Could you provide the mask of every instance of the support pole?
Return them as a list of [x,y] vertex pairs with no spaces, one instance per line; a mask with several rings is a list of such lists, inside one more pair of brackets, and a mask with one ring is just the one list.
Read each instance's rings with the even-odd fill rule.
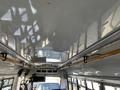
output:
[[76,77],[77,86],[77,90],[79,90],[79,86],[78,79]]
[[103,82],[101,82],[100,85],[100,90],[105,90]]

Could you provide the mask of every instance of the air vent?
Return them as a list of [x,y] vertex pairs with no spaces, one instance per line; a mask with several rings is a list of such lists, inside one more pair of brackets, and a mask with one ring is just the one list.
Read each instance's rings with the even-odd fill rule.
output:
[[57,74],[59,72],[55,69],[38,69],[36,72],[40,74]]
[[45,71],[47,70],[42,70],[43,73],[47,72]]
[[57,70],[53,70],[54,73],[57,73]]
[[37,70],[37,72],[41,72],[41,70]]
[[48,70],[49,73],[53,72],[51,71],[53,70]]

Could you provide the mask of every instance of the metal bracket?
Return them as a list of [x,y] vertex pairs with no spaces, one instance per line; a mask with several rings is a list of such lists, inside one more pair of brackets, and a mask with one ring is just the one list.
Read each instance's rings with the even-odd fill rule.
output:
[[88,56],[83,56],[84,60],[84,63],[87,63]]
[[70,62],[69,61],[68,66],[71,66],[72,62]]
[[6,61],[8,53],[6,52],[1,52],[0,54],[4,59],[1,60]]

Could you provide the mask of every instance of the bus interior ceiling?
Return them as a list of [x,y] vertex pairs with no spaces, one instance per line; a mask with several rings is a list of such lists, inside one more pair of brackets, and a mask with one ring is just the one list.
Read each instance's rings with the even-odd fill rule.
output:
[[120,90],[120,36],[120,0],[25,0],[0,0],[0,90]]

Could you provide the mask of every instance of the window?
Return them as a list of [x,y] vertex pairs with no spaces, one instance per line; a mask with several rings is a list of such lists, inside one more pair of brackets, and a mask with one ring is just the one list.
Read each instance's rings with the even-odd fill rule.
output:
[[83,87],[81,87],[80,90],[87,90]]
[[85,86],[85,82],[86,81],[82,80],[81,81],[82,86]]
[[12,16],[10,8],[1,18],[1,20],[6,21],[12,21]]
[[11,90],[13,89],[9,86],[7,87],[2,88],[2,90]]
[[116,8],[112,10],[111,11],[110,13],[110,9],[102,18],[102,28],[101,37],[104,37],[105,36],[112,31],[117,27],[120,26],[120,6]]
[[31,30],[28,32],[31,37],[33,34],[33,29],[29,29]]
[[81,85],[81,80],[78,79],[78,84]]
[[21,40],[21,43],[27,43],[27,39],[25,38]]
[[1,83],[3,83],[1,87],[2,89],[0,90],[12,90],[13,80],[13,78],[6,78],[2,80]]
[[113,27],[117,27],[120,26],[120,5],[116,10],[113,15],[112,24]]
[[108,33],[112,31],[113,28],[111,27],[110,22],[112,18],[112,13],[103,23],[102,30],[101,34],[102,32],[101,37],[103,37],[108,34]]
[[69,90],[73,90],[72,89],[71,86],[72,88],[70,81],[69,84]]
[[87,83],[87,87],[90,89],[92,89],[92,82],[90,81],[86,81]]
[[5,86],[9,84],[9,80],[7,79],[5,80],[4,81],[3,86]]
[[61,62],[61,60],[59,59],[47,58],[46,57],[46,62]]
[[74,78],[72,78],[72,83],[74,83]]
[[71,45],[69,52],[69,58],[73,57],[72,56],[72,49],[73,49]]
[[80,53],[83,49],[84,51],[85,45],[85,33],[82,33],[80,37],[79,44],[79,51]]
[[117,87],[116,90],[120,90],[120,88]]
[[46,43],[47,46],[49,43],[49,41],[47,37],[45,41]]
[[14,36],[21,36],[21,32],[20,28],[17,28],[14,33]]
[[42,43],[42,48],[46,47],[50,42],[48,38],[46,38]]
[[87,47],[91,45],[97,41],[98,39],[98,26],[97,22],[95,22],[88,27],[87,36]]
[[68,81],[71,82],[71,78],[68,78]]
[[77,82],[77,81],[74,77],[72,82],[76,84]]
[[37,36],[37,41],[41,40],[40,39],[40,35]]
[[14,38],[9,36],[8,39],[8,46],[13,49],[15,50],[16,48],[15,43],[15,39]]
[[111,84],[112,85],[108,85],[108,84],[104,86],[105,88],[105,90],[120,90],[120,87],[119,86],[115,86]]
[[99,87],[99,83],[93,82],[93,86],[94,90],[100,90]]
[[40,82],[34,82],[33,85],[33,89],[31,90],[54,90],[52,89],[56,90],[60,89],[60,85],[57,83],[52,83]]
[[59,77],[54,77],[46,76],[45,82],[48,83],[59,83],[60,85],[60,82],[61,78]]
[[5,44],[6,44],[6,35],[4,33],[0,33],[0,41]]
[[46,47],[45,46],[45,41],[43,41],[42,44],[42,48]]
[[73,90],[77,90],[77,85],[75,84],[73,84]]
[[0,79],[0,87],[2,82]]
[[73,52],[73,56],[77,54],[77,50],[78,42],[76,42],[74,43]]
[[34,8],[32,4],[32,2],[33,1],[29,0],[30,7],[32,11],[33,14],[36,14],[37,13],[37,9]]
[[19,8],[18,10],[19,12],[20,17],[21,15],[21,19],[23,22],[27,22],[28,21],[28,17],[27,10],[26,8]]
[[9,81],[9,85],[12,85],[13,83],[13,79],[10,79]]
[[115,90],[115,88],[114,87],[105,85],[105,90]]
[[34,26],[35,31],[36,33],[39,29],[39,26],[37,24]]
[[43,57],[43,52],[44,51],[40,50],[38,52],[38,57]]

